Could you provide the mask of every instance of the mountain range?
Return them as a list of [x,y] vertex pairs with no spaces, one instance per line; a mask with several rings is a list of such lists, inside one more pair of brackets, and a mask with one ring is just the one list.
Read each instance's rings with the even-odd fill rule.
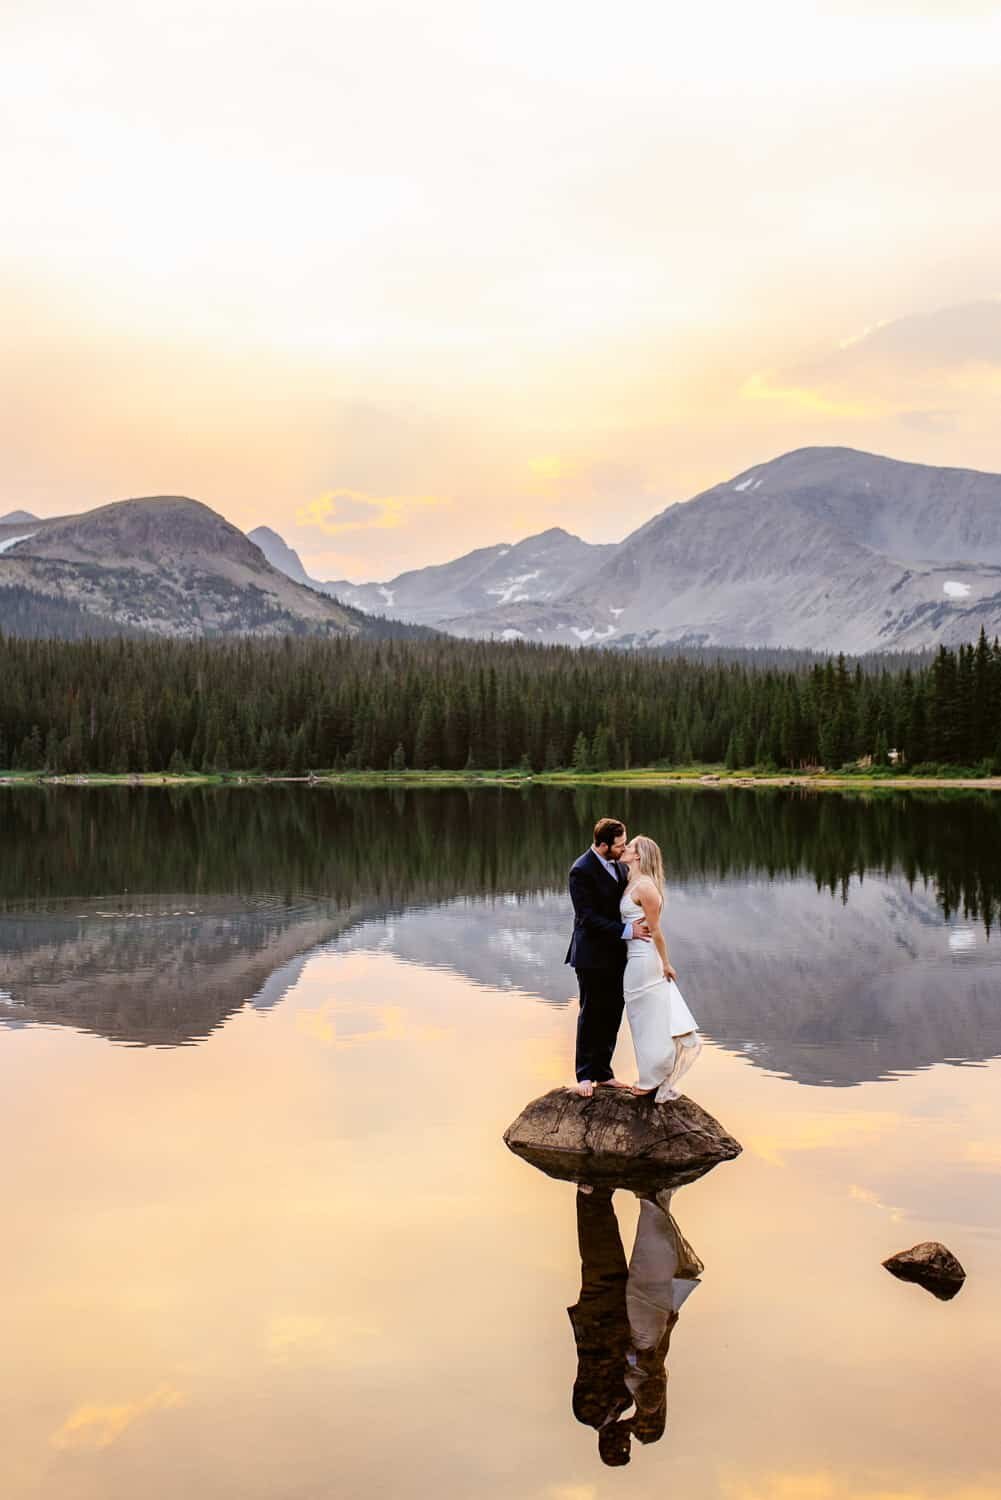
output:
[[[491,616],[496,613],[500,622],[506,610],[524,603],[538,604],[561,598],[589,577],[593,570],[616,551],[616,544],[590,544],[561,528],[553,528],[513,544],[501,543],[475,550],[449,562],[407,571],[384,582],[354,584],[346,580],[320,581],[309,577],[297,553],[273,530],[263,526],[247,533],[276,568],[355,607],[461,634],[504,635],[504,623],[495,624]],[[486,616],[484,629],[464,627]]]
[[[41,519],[19,510],[0,518],[0,627],[31,634],[106,634],[109,626],[121,632],[174,636],[299,633],[346,635],[387,633],[387,626],[272,567],[250,538],[207,506],[187,497],[163,496],[118,501],[81,514]],[[413,633],[413,629],[394,624],[388,633]]]
[[[913,650],[975,638],[982,624],[990,635],[1001,631],[1001,475],[912,464],[844,448],[804,448],[745,471],[687,501],[669,506],[616,545],[592,546],[562,530],[548,531],[519,543],[477,550],[450,563],[409,572],[382,583],[316,585],[354,604],[465,636],[621,646],[790,646],[821,650]],[[259,544],[279,567],[283,565],[264,537]]]
[[689,500],[669,506],[617,544],[593,545],[561,528],[475,550],[449,562],[405,572],[382,582],[315,581],[278,532],[262,525],[246,535],[199,501],[171,496],[120,501],[77,515],[40,519],[21,509],[0,517],[0,628],[55,634],[119,631],[175,635],[310,633],[336,634],[411,633],[425,626],[464,637],[623,647],[785,647],[852,652],[916,650],[1001,633],[1001,475],[903,462],[846,448],[803,448],[749,469]]

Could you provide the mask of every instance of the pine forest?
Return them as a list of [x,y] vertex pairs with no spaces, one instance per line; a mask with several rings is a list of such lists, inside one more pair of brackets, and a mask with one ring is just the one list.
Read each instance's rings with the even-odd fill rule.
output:
[[200,641],[0,639],[0,768],[54,773],[226,771],[300,775],[312,770],[491,770],[599,772],[619,768],[705,764],[790,768],[899,764],[912,769],[946,766],[1001,772],[1001,647],[982,633],[978,642],[923,657],[854,661],[730,652],[720,658],[608,652],[448,639],[363,641],[308,639]]

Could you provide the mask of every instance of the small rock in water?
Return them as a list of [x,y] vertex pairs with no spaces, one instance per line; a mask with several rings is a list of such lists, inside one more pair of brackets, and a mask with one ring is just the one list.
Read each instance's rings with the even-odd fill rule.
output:
[[527,1105],[503,1136],[510,1150],[552,1176],[566,1180],[662,1186],[692,1182],[721,1162],[735,1158],[743,1149],[714,1118],[685,1096],[660,1105],[616,1087],[598,1087],[589,1099],[570,1088],[557,1088]]
[[890,1257],[881,1264],[899,1279],[918,1283],[941,1300],[949,1300],[957,1294],[965,1281],[966,1273],[960,1262],[945,1246],[938,1242],[922,1242],[907,1250]]

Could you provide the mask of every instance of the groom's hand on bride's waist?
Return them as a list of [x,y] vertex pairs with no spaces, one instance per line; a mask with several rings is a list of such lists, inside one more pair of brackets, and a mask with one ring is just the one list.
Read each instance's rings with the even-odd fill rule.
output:
[[651,933],[649,927],[645,921],[641,920],[634,920],[632,924],[632,937],[636,939],[651,940]]

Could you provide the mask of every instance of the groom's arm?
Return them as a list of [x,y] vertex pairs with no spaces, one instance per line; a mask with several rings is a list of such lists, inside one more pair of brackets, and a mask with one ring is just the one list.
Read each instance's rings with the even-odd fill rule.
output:
[[570,894],[575,913],[582,926],[590,932],[622,940],[628,935],[629,923],[625,927],[620,919],[611,919],[603,916],[595,909],[593,880],[586,871],[574,868],[570,870],[569,885]]

